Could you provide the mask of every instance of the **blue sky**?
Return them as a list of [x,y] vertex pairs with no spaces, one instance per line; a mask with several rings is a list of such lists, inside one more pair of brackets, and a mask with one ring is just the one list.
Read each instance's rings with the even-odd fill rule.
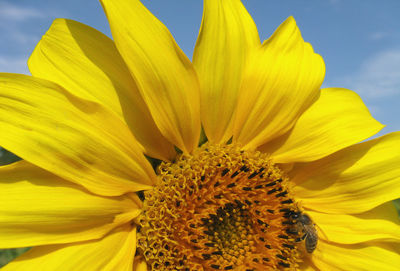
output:
[[[279,24],[289,16],[294,16],[302,32],[304,39],[312,44],[316,52],[322,55],[325,61],[327,71],[323,87],[344,87],[356,91],[363,99],[376,119],[387,125],[383,133],[400,130],[400,68],[400,1],[396,0],[377,1],[373,0],[287,0],[283,1],[261,0],[242,0],[257,24],[262,39],[268,38]],[[61,17],[73,19],[87,24],[111,36],[106,18],[97,0],[57,0],[0,0],[0,72],[28,73],[26,62],[35,45],[46,31],[54,19]],[[168,27],[185,53],[191,58],[201,20],[202,0],[143,0],[142,2]]]

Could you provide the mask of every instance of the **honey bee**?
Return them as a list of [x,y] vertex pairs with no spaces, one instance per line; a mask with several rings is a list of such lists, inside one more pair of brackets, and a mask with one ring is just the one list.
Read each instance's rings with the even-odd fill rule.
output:
[[306,250],[308,253],[312,253],[316,248],[318,241],[318,234],[315,225],[311,219],[307,214],[300,212],[294,212],[290,215],[295,222],[295,227],[298,232],[303,234],[302,236],[296,239],[296,242],[299,242],[305,240],[305,246]]

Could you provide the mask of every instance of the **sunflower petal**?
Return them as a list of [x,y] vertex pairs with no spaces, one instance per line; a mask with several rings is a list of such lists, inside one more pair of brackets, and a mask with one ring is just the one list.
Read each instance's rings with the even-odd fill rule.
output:
[[321,240],[318,244],[317,249],[313,252],[312,259],[313,263],[321,270],[372,270],[389,271],[398,270],[400,259],[400,247],[399,243],[390,243],[370,244],[366,243],[350,245],[329,244]]
[[234,127],[234,140],[242,144],[247,148],[255,148],[290,130],[301,115],[318,97],[325,72],[325,67],[322,58],[314,52],[310,44],[304,42],[294,19],[290,16],[262,46],[259,50],[254,50],[246,66],[239,96]]
[[86,192],[80,186],[64,180],[25,161],[20,161],[13,164],[0,167],[0,248],[10,248],[41,245],[46,244],[65,243],[89,240],[101,237],[117,226],[128,222],[136,217],[140,212],[140,206],[127,196],[108,198],[93,195]]
[[300,117],[291,131],[275,140],[264,145],[259,148],[263,152],[270,153],[276,163],[306,162],[316,160],[359,142],[379,132],[384,126],[374,119],[370,114],[367,108],[357,94],[349,90],[336,88],[321,89],[321,95],[317,101],[308,108]]
[[133,261],[136,248],[136,229],[127,224],[118,228],[103,238],[103,239],[63,245],[51,245],[33,248],[10,263],[1,269],[4,271],[21,271],[38,270],[38,266],[42,271],[65,270],[75,270],[96,271],[100,270],[107,271],[112,271],[116,270],[123,271],[131,271],[133,266]]
[[43,78],[57,83],[77,96],[97,102],[117,113],[128,125],[149,156],[166,160],[174,157],[175,153],[174,146],[163,137],[155,124],[128,70],[111,39],[91,27],[72,20],[56,19],[46,34],[38,44],[32,54],[28,62],[29,68],[33,76]]
[[57,85],[48,81],[24,75],[10,74],[0,74],[0,145],[24,159],[65,179],[82,185],[92,192],[103,195],[111,196],[149,188],[153,184],[156,177],[151,166],[142,153],[142,149],[125,124],[110,111],[106,109],[99,104],[76,97]]
[[299,184],[292,189],[304,206],[310,209],[326,213],[331,213],[352,214],[364,212],[389,201],[400,197],[400,188],[399,184],[400,178],[400,132],[396,132],[376,139],[349,147],[317,161],[305,164],[305,166],[295,168],[291,174],[293,176],[293,182]]
[[140,256],[137,256],[134,261],[133,267],[133,271],[146,271],[148,270],[147,265],[147,264],[144,259]]
[[318,237],[334,242],[344,244],[351,244],[365,242],[373,240],[386,241],[400,242],[400,222],[398,214],[392,202],[388,202],[367,212],[355,215],[335,214],[329,214],[312,211],[308,211],[308,213],[321,231]]
[[260,41],[256,27],[251,17],[242,4],[240,0],[204,0],[204,7],[202,24],[196,45],[193,58],[193,63],[199,76],[201,88],[201,116],[205,132],[210,142],[226,142],[232,135],[232,119],[237,100],[244,65],[250,50],[260,46]]
[[200,134],[200,103],[198,79],[190,61],[177,45],[167,28],[159,21],[143,6],[139,0],[101,0],[106,14],[109,20],[112,33],[117,47],[128,66],[151,113],[156,124],[164,136],[184,152],[190,152],[197,146]]
[[300,265],[299,266],[298,269],[302,271],[320,271],[311,261],[309,258],[304,258],[302,262],[298,264]]

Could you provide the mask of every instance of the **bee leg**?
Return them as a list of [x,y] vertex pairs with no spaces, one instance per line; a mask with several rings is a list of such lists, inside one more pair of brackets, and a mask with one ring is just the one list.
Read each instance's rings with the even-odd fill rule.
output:
[[306,232],[303,236],[295,239],[295,242],[300,242],[304,240],[306,238],[307,234]]

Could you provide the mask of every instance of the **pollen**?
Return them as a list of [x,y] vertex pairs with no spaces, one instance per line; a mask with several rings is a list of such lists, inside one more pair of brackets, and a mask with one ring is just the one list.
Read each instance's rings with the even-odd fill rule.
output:
[[299,214],[299,208],[290,191],[289,182],[282,170],[272,162],[266,154],[254,151],[244,151],[237,145],[217,145],[205,144],[192,154],[183,154],[173,163],[163,162],[157,169],[159,181],[153,190],[144,192],[143,212],[137,219],[138,227],[137,248],[148,264],[150,270],[182,270],[186,271],[219,270],[258,270],[297,269],[301,260],[301,252],[299,242],[302,238],[292,214]]

